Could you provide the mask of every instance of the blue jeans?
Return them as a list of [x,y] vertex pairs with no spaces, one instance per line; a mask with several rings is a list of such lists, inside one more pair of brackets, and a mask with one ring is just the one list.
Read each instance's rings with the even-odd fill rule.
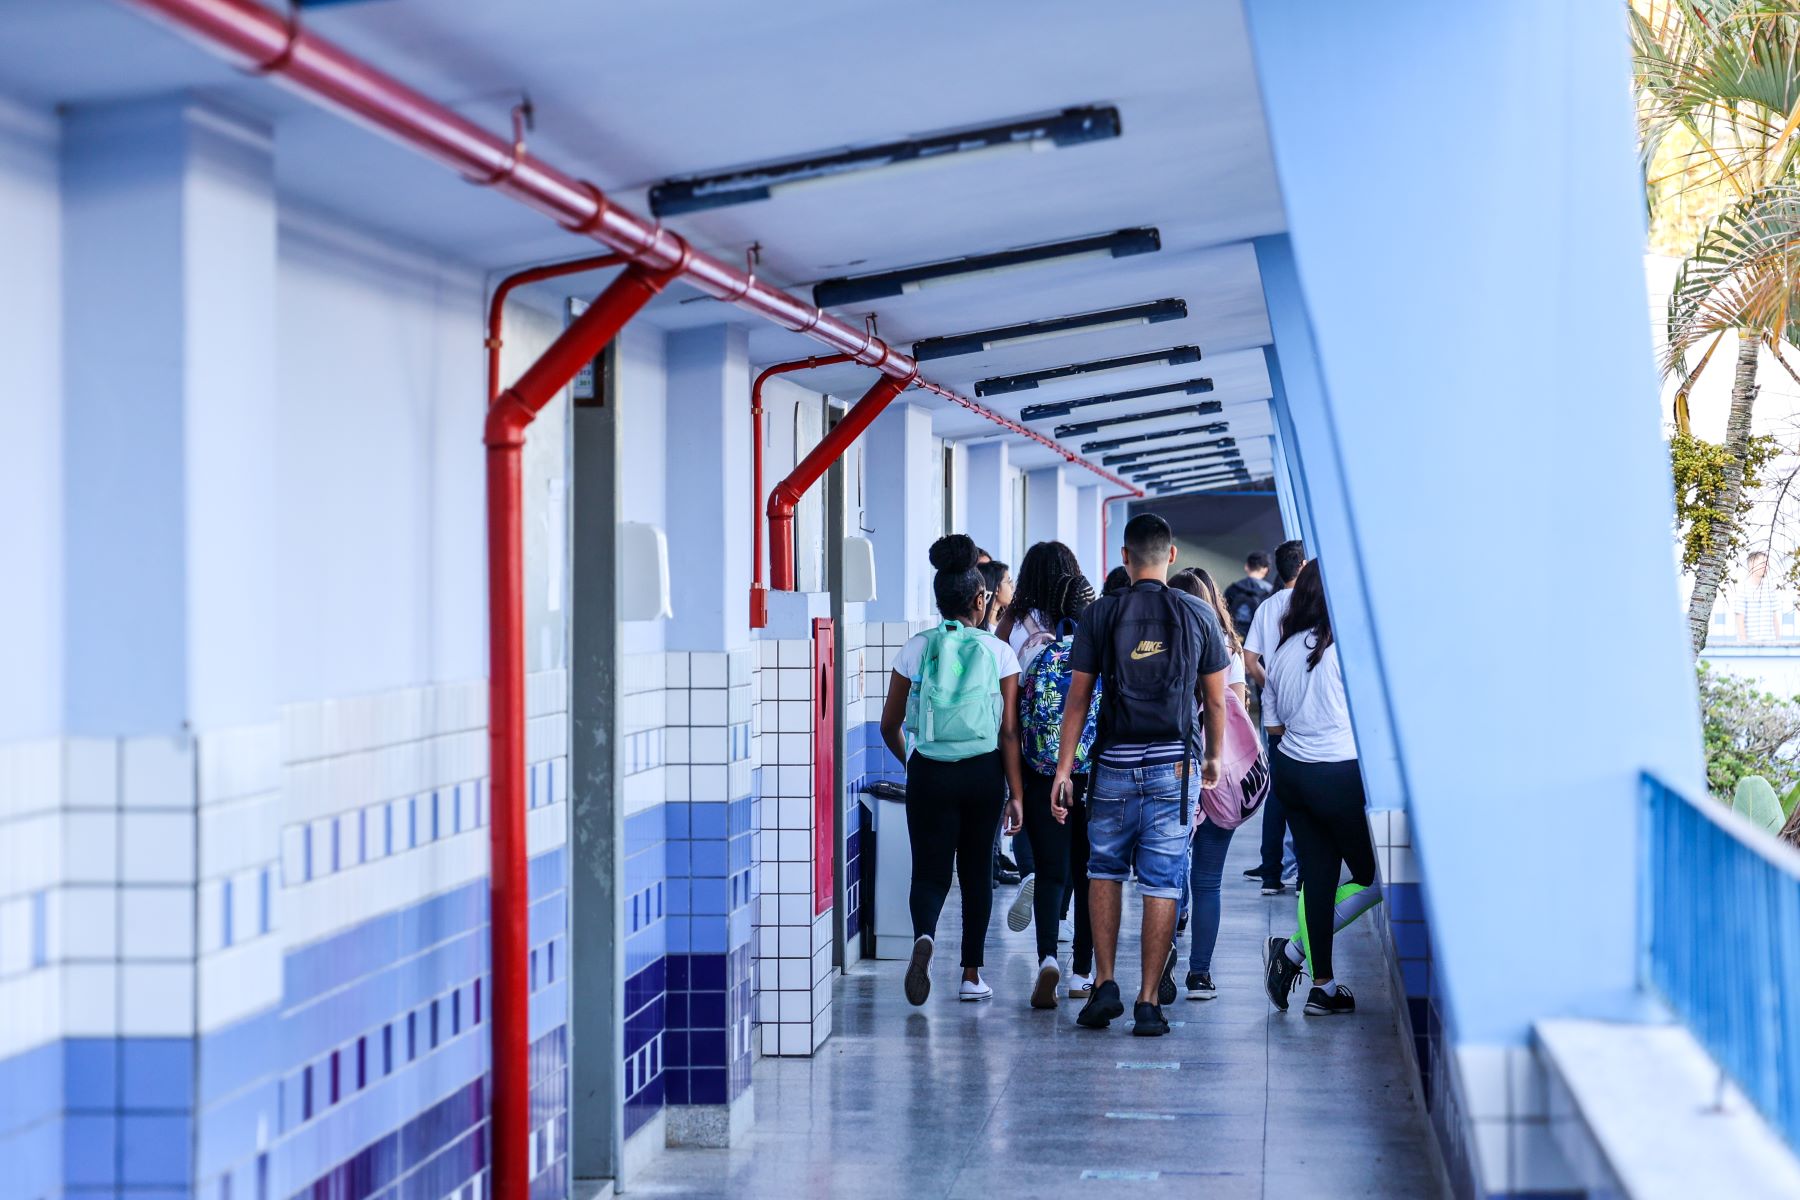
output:
[[1192,899],[1190,971],[1209,973],[1212,956],[1216,945],[1221,917],[1221,882],[1228,850],[1234,830],[1224,829],[1210,822],[1203,822],[1194,830],[1189,879]]
[[[1089,878],[1124,883],[1134,866],[1143,896],[1180,901],[1186,871],[1188,830],[1182,819],[1182,775],[1185,763],[1117,770],[1097,763],[1093,769],[1089,805]],[[1198,804],[1198,782],[1192,782],[1187,802],[1190,807]]]

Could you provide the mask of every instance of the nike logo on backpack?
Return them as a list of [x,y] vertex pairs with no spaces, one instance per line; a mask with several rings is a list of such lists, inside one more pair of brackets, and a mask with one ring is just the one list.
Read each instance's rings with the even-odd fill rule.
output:
[[1130,655],[1132,660],[1141,660],[1164,652],[1164,646],[1163,642],[1146,640],[1140,642]]

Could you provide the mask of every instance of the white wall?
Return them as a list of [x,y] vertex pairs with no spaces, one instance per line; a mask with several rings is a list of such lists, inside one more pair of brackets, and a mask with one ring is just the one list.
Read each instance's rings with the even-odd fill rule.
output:
[[[666,417],[665,348],[663,333],[644,325],[628,324],[615,343],[615,357],[619,460],[619,520],[652,524],[667,530],[667,499],[665,489],[667,433]],[[666,621],[626,621],[619,624],[619,651],[621,655],[663,650]],[[670,571],[702,569],[680,555],[678,548],[671,546]],[[583,487],[585,481],[576,479],[572,486]]]
[[0,209],[6,225],[0,244],[0,327],[8,331],[6,354],[0,355],[0,406],[7,414],[6,433],[0,444],[0,538],[0,558],[9,564],[9,581],[0,598],[0,742],[51,735],[62,728],[62,545],[63,525],[60,217],[55,120],[52,114],[25,109],[0,96]]
[[[485,581],[483,283],[478,275],[346,230],[339,222],[284,212],[279,243],[278,439],[280,698],[284,702],[340,697],[421,683],[485,677]],[[505,358],[510,365],[529,361],[530,329],[516,321]]]

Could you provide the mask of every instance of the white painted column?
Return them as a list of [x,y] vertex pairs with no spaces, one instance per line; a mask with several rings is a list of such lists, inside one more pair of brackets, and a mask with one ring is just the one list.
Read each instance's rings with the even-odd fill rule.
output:
[[967,450],[966,514],[963,519],[963,530],[992,555],[1004,559],[1013,552],[1010,545],[1014,520],[1012,510],[1013,494],[1008,445],[1004,440],[996,440],[970,445]]
[[941,522],[941,465],[936,462],[930,411],[920,406],[895,402],[877,418],[865,435],[867,450],[865,454],[866,523],[875,546],[878,597],[864,608],[868,621],[907,621],[928,617],[933,611],[928,549],[939,534]]
[[[283,980],[277,910],[280,767],[277,715],[276,224],[272,146],[268,129],[188,99],[85,109],[66,120],[62,140],[65,428],[66,839],[82,848],[60,897],[59,927],[85,949],[65,973],[67,1036],[119,1037],[122,1054],[184,1046],[204,1071],[217,1050],[209,1036],[277,1005]],[[167,1102],[182,1113],[199,1160],[168,1180],[135,1179],[135,1185],[199,1186],[211,1163],[254,1148],[214,1142],[229,1135],[203,1117],[198,1090]],[[123,1106],[115,1117],[121,1138],[142,1137],[139,1114]]]

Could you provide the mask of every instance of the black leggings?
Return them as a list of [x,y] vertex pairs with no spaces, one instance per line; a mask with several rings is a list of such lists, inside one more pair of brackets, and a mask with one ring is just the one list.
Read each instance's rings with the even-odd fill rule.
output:
[[913,858],[910,906],[916,936],[936,936],[937,922],[950,888],[953,869],[960,886],[963,907],[962,966],[978,968],[984,964],[985,941],[993,903],[993,832],[1000,817],[1007,791],[999,750],[958,761],[936,761],[914,752],[907,761],[907,826]]
[[1091,929],[1088,922],[1086,865],[1087,861],[1086,810],[1083,802],[1089,778],[1085,775],[1073,776],[1074,804],[1065,823],[1057,823],[1050,807],[1052,778],[1026,768],[1024,775],[1024,828],[1035,855],[1036,879],[1033,907],[1038,957],[1056,957],[1058,928],[1067,893],[1074,887],[1076,918],[1073,970],[1084,975],[1083,964],[1091,965]]
[[1308,949],[1314,979],[1333,979],[1332,952],[1337,892],[1343,867],[1347,864],[1354,882],[1367,888],[1376,881],[1376,860],[1367,818],[1365,796],[1357,759],[1309,764],[1283,755],[1272,778],[1293,836],[1303,895]]

